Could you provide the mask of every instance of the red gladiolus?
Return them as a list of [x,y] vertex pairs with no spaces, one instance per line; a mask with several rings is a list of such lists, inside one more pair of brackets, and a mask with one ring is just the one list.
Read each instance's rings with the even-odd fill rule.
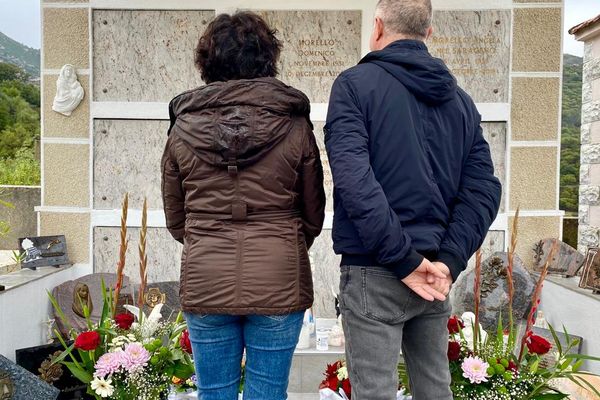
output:
[[459,333],[460,329],[464,328],[465,327],[464,323],[460,318],[456,316],[453,316],[449,318],[447,325],[448,330],[450,334],[455,334]]
[[526,344],[530,352],[530,353],[534,354],[543,355],[549,352],[552,347],[552,345],[549,341],[544,338],[540,336],[536,335],[530,333],[526,341]]
[[130,328],[134,321],[134,317],[132,314],[128,313],[123,313],[116,315],[114,319],[118,327],[125,330],[131,329]]
[[449,341],[448,346],[448,351],[447,353],[449,361],[454,362],[452,361],[457,361],[460,359],[461,347],[460,343],[456,341]]
[[186,328],[182,333],[180,337],[180,345],[182,349],[186,352],[190,354],[192,354],[192,349],[191,342],[189,336],[189,332]]
[[95,331],[86,332],[80,333],[77,337],[75,341],[74,347],[86,351],[92,351],[96,349],[100,345],[101,339],[99,334]]
[[342,388],[349,399],[351,398],[351,387],[350,380],[348,379],[344,379],[341,384]]

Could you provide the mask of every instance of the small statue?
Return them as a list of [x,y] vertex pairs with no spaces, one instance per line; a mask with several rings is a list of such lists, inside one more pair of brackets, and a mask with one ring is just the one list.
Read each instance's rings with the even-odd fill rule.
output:
[[53,102],[52,109],[56,112],[60,113],[66,116],[70,116],[72,111],[76,109],[84,97],[84,91],[77,79],[77,75],[72,64],[67,64],[62,67],[56,83],[57,88],[57,92]]
[[83,308],[84,303],[89,311],[90,316],[93,309],[93,305],[90,293],[89,288],[86,284],[82,283],[78,283],[75,287],[73,294],[73,300],[72,309],[75,314],[85,319],[85,314]]
[[166,302],[166,294],[161,292],[159,288],[149,288],[145,295],[145,302],[150,308],[154,308],[156,305],[161,304],[165,304]]

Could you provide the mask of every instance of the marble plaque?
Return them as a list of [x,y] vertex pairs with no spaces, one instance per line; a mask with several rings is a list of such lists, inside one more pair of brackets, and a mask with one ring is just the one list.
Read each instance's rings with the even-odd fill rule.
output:
[[258,11],[277,32],[277,36],[283,43],[283,49],[279,66],[279,76],[284,82],[305,92],[313,103],[324,103],[328,102],[331,87],[336,77],[343,71],[357,64],[361,55],[361,30],[362,12],[341,10],[333,11],[316,11],[303,10],[299,11]]
[[[174,240],[166,228],[149,228],[147,236],[147,247],[148,265],[147,270],[149,283],[179,280],[180,270],[182,245]],[[119,237],[120,227],[95,227],[94,232],[94,272],[115,272],[119,253]],[[132,283],[140,283],[139,268],[139,255],[138,251],[139,239],[139,228],[128,228],[128,244],[125,273]]]
[[324,229],[321,234],[315,241],[309,253],[313,275],[314,295],[315,297],[313,309],[316,316],[324,318],[336,318],[335,303],[333,292],[338,293],[339,289],[340,264],[341,258],[334,253],[333,248],[332,231],[329,229]]
[[179,93],[191,88],[198,86],[202,83],[200,76],[194,65],[194,52],[199,38],[214,15],[214,11],[193,11],[189,10],[175,11],[153,10],[93,10],[93,100],[99,101],[166,102]]
[[460,86],[470,94],[476,103],[505,103],[509,101],[509,72],[510,54],[511,10],[451,11],[443,10],[434,12],[434,34],[428,42],[428,47],[433,55],[443,59],[456,77]]
[[94,209],[120,209],[124,194],[129,191],[130,197],[130,206],[141,209],[144,197],[148,200],[149,209],[161,209],[163,205],[161,195],[161,180],[160,163],[167,137],[168,121],[162,121],[148,120],[144,121],[132,120],[94,120]]
[[500,205],[500,212],[504,212],[504,201],[506,181],[506,171],[507,137],[507,129],[505,123],[482,123],[483,133],[484,137],[489,144],[492,158],[494,165],[494,171],[495,175],[500,181],[502,185],[502,199]]
[[324,178],[324,186],[326,197],[326,211],[333,212],[333,190],[334,188],[332,174],[325,145],[324,138],[324,133],[323,129],[324,125],[324,122],[314,122],[314,132],[319,149],[320,153],[321,162],[323,166]]

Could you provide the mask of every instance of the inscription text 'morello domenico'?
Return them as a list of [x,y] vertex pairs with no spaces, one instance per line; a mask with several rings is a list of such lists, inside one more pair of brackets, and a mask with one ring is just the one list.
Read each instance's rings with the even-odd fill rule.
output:
[[340,40],[329,38],[318,38],[314,39],[298,39],[296,51],[297,58],[291,64],[289,69],[286,72],[286,76],[299,78],[308,77],[336,77],[345,69],[351,66],[345,57],[341,57],[337,56],[337,49],[343,44]]

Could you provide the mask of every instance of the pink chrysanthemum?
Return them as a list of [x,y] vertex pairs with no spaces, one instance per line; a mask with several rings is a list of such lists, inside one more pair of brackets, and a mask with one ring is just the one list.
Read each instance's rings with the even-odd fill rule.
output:
[[108,352],[110,353],[106,353],[99,358],[95,365],[95,371],[94,375],[100,378],[104,378],[118,371],[122,366],[122,356],[118,353]]
[[483,382],[487,382],[487,370],[490,365],[478,357],[467,357],[463,362],[461,366],[465,378],[469,379],[470,383],[475,384],[479,384]]
[[149,352],[139,343],[130,343],[126,345],[121,357],[122,357],[123,367],[130,372],[134,372],[143,368],[146,366],[151,357]]

